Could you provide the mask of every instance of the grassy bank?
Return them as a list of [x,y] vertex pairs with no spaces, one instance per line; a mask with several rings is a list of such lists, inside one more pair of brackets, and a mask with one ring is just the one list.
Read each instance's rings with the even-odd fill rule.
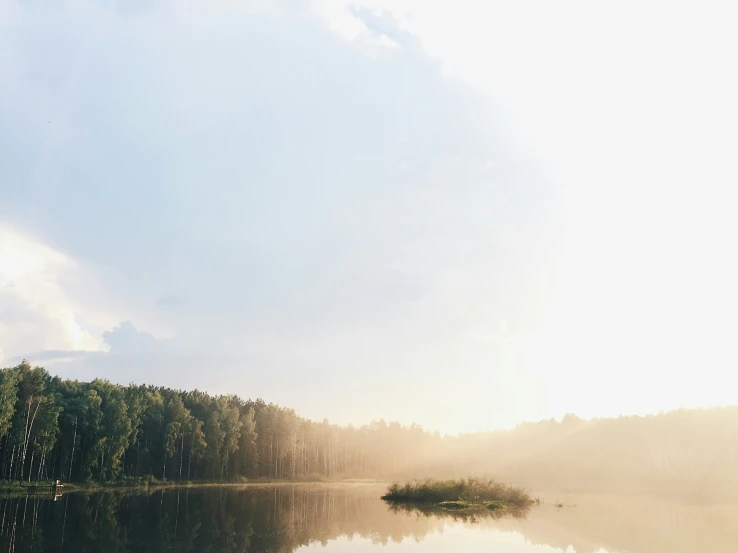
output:
[[[110,490],[118,490],[188,488],[231,486],[286,485],[313,484],[360,484],[375,485],[383,482],[370,479],[329,479],[318,475],[314,478],[305,477],[293,480],[285,479],[260,478],[251,480],[242,477],[237,479],[223,481],[219,480],[163,480],[152,477],[126,477],[115,481],[103,482],[94,481],[72,482],[62,482],[61,493]],[[0,496],[23,495],[40,493],[45,494],[49,493],[52,485],[51,481],[26,482],[8,481],[1,481],[0,486]]]
[[427,480],[420,482],[409,482],[403,485],[393,484],[388,488],[382,499],[393,504],[399,503],[432,505],[441,509],[459,511],[477,509],[497,510],[506,509],[522,509],[531,505],[533,501],[529,495],[521,488],[489,480],[469,478],[465,480],[445,480],[441,481]]
[[[154,479],[149,479],[140,478],[136,479],[129,479],[113,482],[102,483],[93,481],[81,482],[63,482],[57,491],[64,493],[76,491],[90,491],[114,488],[143,488],[151,486],[169,486],[177,483],[169,482],[165,482]],[[0,495],[4,496],[20,494],[47,493],[52,489],[53,481],[20,482],[14,481],[5,481],[0,483]],[[180,483],[187,486],[190,483]]]

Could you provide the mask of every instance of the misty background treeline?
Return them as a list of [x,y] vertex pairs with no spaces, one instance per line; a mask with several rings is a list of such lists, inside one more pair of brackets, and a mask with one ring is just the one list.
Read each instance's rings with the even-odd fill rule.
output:
[[562,419],[521,424],[515,430],[446,436],[423,430],[420,426],[376,421],[362,427],[342,426],[300,418],[293,410],[257,400],[142,385],[119,386],[100,379],[87,383],[62,379],[25,362],[0,372],[0,479],[22,481],[57,479],[65,481],[114,481],[124,478],[230,481],[244,479],[384,478],[491,476],[536,490],[597,491],[601,490],[738,492],[738,407],[675,411],[654,416],[583,420],[569,414]]

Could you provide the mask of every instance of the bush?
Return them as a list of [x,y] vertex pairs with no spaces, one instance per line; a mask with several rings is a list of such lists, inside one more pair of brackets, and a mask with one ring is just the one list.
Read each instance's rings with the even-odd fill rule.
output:
[[523,489],[489,480],[483,480],[472,478],[467,479],[438,481],[428,480],[400,485],[396,483],[391,485],[382,499],[391,502],[441,503],[446,502],[459,502],[479,504],[491,502],[496,502],[512,506],[523,507],[531,504],[532,500]]

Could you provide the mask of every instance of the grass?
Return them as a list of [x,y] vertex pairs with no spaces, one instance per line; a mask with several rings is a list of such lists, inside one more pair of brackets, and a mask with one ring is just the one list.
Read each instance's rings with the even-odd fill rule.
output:
[[457,511],[470,510],[492,510],[525,509],[535,502],[522,488],[504,484],[491,480],[469,478],[458,480],[427,480],[419,482],[409,482],[403,485],[393,484],[388,488],[382,499],[392,504],[404,503],[411,504],[432,505],[440,509]]

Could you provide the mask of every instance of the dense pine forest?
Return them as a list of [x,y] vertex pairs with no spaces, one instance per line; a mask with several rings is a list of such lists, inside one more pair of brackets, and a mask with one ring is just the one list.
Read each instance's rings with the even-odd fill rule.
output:
[[158,479],[231,481],[246,478],[291,479],[348,476],[377,476],[409,469],[410,452],[414,455],[435,437],[415,426],[406,427],[381,422],[359,428],[341,427],[324,422],[316,423],[297,416],[294,411],[258,400],[244,400],[234,395],[214,397],[196,390],[187,392],[152,386],[119,386],[100,379],[87,383],[62,379],[24,362],[0,372],[0,473],[5,480],[28,481],[58,479],[65,481],[116,481],[122,478],[154,477]]
[[562,419],[520,424],[516,429],[445,437],[415,425],[405,426],[380,420],[357,428],[307,420],[290,409],[262,401],[143,385],[122,386],[98,379],[88,383],[62,379],[25,362],[0,372],[0,479],[19,482],[56,479],[68,482],[134,482],[145,480],[192,481],[237,481],[261,479],[314,480],[352,478],[403,479],[417,477],[459,478],[473,475],[488,476],[535,490],[557,489],[576,491],[630,490],[637,491],[681,490],[738,495],[738,407],[680,410],[656,415],[583,420],[569,414]]

